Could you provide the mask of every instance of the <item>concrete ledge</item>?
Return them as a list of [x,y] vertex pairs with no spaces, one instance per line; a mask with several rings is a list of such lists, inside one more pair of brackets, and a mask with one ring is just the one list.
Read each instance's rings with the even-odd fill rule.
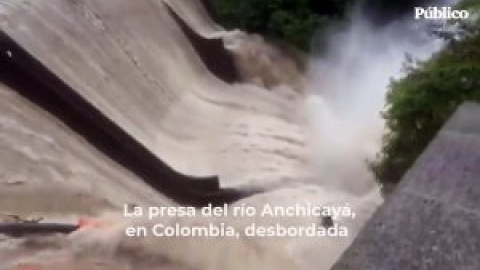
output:
[[405,176],[395,191],[375,214],[332,270],[416,270],[420,269],[445,270],[471,270],[480,269],[480,196],[480,105],[465,102],[456,112]]

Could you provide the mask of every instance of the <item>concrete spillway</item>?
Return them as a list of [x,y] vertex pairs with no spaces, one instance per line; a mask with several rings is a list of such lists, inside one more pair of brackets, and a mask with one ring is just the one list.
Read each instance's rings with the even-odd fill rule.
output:
[[[250,89],[251,95],[240,93],[242,86],[227,96],[223,91],[229,87],[222,80],[229,82],[238,80],[235,70],[233,56],[224,49],[220,38],[204,38],[207,34],[219,30],[207,18],[202,6],[194,1],[177,2],[167,9],[167,4],[160,1],[141,1],[135,4],[110,2],[28,1],[13,2],[5,1],[2,5],[3,57],[4,63],[15,67],[17,80],[31,84],[17,91],[24,94],[28,91],[46,100],[56,96],[60,105],[79,112],[86,119],[73,119],[77,126],[91,124],[82,129],[94,133],[92,125],[97,124],[99,131],[111,145],[101,147],[111,152],[110,156],[118,161],[123,148],[123,162],[143,167],[134,170],[160,185],[186,175],[199,176],[219,175],[218,141],[228,129],[229,119],[218,117],[227,113],[252,114],[263,114],[266,118],[274,116],[281,125],[295,125],[293,121],[280,119],[282,113],[289,119],[288,112],[281,112],[276,103],[286,101],[274,95]],[[165,174],[154,171],[163,166],[161,160],[173,169]],[[64,112],[58,111],[56,117],[66,117]],[[191,29],[187,22],[192,23],[197,29]],[[215,178],[207,181],[215,186]],[[265,112],[256,112],[255,106]]]
[[[305,97],[302,58],[286,47],[274,46],[260,37],[236,31],[225,31],[211,20],[201,1],[191,0],[162,1],[158,0],[0,0],[0,52],[1,56],[0,115],[0,213],[67,221],[85,214],[91,215],[107,211],[118,211],[125,204],[168,206],[178,204],[199,205],[222,202],[260,206],[266,203],[289,205],[299,202],[321,205],[348,201],[362,217],[351,223],[352,236],[359,230],[377,201],[370,200],[369,194],[350,194],[341,190],[325,189],[310,180],[319,177],[312,174],[309,151],[310,131],[303,106]],[[232,257],[232,267],[215,266],[219,269],[235,269],[249,261],[254,269],[292,269],[299,263],[304,269],[329,268],[353,238],[316,241],[307,238],[289,239],[254,239],[232,243],[221,241],[210,250],[192,239],[142,245],[175,257],[172,264],[204,262],[216,249],[225,245],[220,251],[244,256]],[[91,259],[101,260],[106,269],[134,266],[138,269],[152,269],[155,259],[139,262],[137,257],[109,253],[100,258],[93,248],[83,248],[91,257],[77,257],[68,239],[60,237],[43,241],[33,248],[20,241],[9,240],[0,245],[0,262],[9,266],[23,260],[41,260],[46,253],[58,259],[57,266],[91,269]],[[299,225],[319,222],[311,217],[283,221]],[[126,248],[112,238],[104,239],[106,244]],[[323,257],[316,254],[319,249],[325,250]],[[107,233],[91,236],[97,240]],[[247,221],[236,221],[239,227]],[[189,249],[178,253],[176,248]]]

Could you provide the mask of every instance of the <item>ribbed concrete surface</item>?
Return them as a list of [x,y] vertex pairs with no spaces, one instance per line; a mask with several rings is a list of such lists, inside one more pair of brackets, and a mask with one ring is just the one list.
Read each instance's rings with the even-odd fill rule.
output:
[[480,105],[466,102],[453,116],[406,175],[393,194],[366,225],[354,242],[332,270],[480,270]]

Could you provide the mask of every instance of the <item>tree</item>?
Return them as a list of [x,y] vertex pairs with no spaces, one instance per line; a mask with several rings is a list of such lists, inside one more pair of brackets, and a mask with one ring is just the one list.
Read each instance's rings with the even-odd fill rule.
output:
[[[444,49],[428,61],[422,63],[414,62],[409,62],[406,67],[407,75],[402,79],[392,82],[389,93],[386,98],[388,109],[384,112],[383,116],[387,124],[388,132],[385,136],[382,150],[377,160],[372,164],[372,168],[378,180],[384,187],[384,192],[388,193],[391,187],[395,185],[423,151],[432,139],[459,105],[465,101],[475,101],[480,102],[480,21],[459,21],[454,23],[457,27],[455,31],[440,31],[438,34],[447,40],[448,44]],[[475,6],[471,6],[472,12],[480,10]],[[478,4],[478,0],[472,2]]]

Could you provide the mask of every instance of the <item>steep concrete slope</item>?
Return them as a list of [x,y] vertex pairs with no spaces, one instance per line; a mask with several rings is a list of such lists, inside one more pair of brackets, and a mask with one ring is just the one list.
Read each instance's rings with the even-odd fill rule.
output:
[[[2,17],[2,30],[68,85],[150,150],[180,172],[195,175],[214,175],[225,168],[222,163],[224,158],[218,158],[219,138],[225,139],[224,133],[232,133],[226,126],[238,126],[231,119],[239,122],[252,116],[257,123],[265,119],[278,131],[285,130],[286,141],[303,135],[298,135],[295,108],[289,101],[277,95],[249,86],[228,86],[208,72],[183,33],[161,1],[141,0],[136,2],[115,0],[101,1],[73,1],[50,0],[46,1],[4,1],[2,9],[6,11]],[[182,1],[175,5],[188,10],[188,3],[197,1]],[[287,156],[296,156],[295,150]],[[270,148],[269,152],[282,151]],[[297,147],[293,143],[286,147]],[[277,148],[283,148],[281,141]]]
[[23,97],[4,84],[0,84],[0,108],[1,112],[0,121],[0,169],[1,173],[0,184],[0,214],[14,214],[27,217],[32,214],[39,216],[75,216],[81,214],[94,214],[98,211],[117,208],[126,203],[145,203],[170,204],[168,200],[157,194],[140,179],[97,150],[55,117]]
[[[180,203],[192,205],[204,205],[209,202],[228,202],[233,200],[241,194],[233,190],[220,190],[217,177],[203,178],[195,178],[180,174],[167,165],[136,140],[130,136],[120,127],[102,114],[92,105],[79,96],[76,91],[70,88],[55,76],[45,67],[40,64],[6,36],[0,34],[0,48],[8,53],[0,55],[2,62],[2,81],[9,85],[19,93],[57,117],[93,145],[122,166],[134,173],[156,190]],[[15,54],[15,58],[7,56]]]
[[[82,96],[125,129],[129,133],[155,152],[168,148],[173,142],[166,141],[170,136],[160,139],[161,132],[169,133],[161,125],[172,104],[178,103],[179,98],[188,88],[178,87],[173,91],[174,86],[188,83],[188,72],[182,71],[191,65],[185,65],[186,59],[193,58],[178,39],[179,34],[168,34],[178,28],[165,9],[158,8],[153,1],[125,2],[121,4],[116,1],[12,1],[6,19],[8,23],[3,27],[4,31]],[[169,152],[192,151],[193,155],[184,155],[195,157],[195,143],[188,147],[177,143]],[[185,162],[189,167],[197,165],[197,170],[203,170],[204,159],[198,158],[197,162]],[[131,16],[136,13],[143,16]]]

